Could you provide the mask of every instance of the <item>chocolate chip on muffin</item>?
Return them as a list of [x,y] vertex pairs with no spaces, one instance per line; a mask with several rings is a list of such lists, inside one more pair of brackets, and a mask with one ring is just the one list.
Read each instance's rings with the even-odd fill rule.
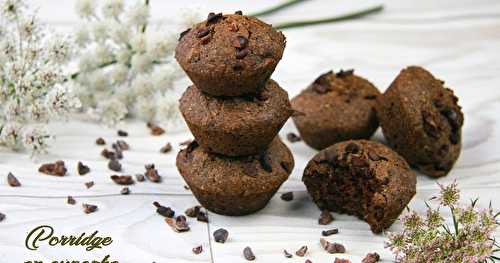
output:
[[238,96],[258,93],[270,77],[282,57],[286,42],[284,35],[265,23],[254,17],[245,16],[241,14],[229,14],[225,15],[212,13],[206,20],[194,26],[191,30],[182,33],[174,55],[181,66],[196,86],[204,92],[216,96]]
[[[314,201],[321,210],[328,210],[339,213],[354,215],[367,222],[374,233],[379,233],[392,224],[416,193],[416,176],[404,159],[395,152],[380,143],[364,140],[357,140],[337,143],[319,152],[307,165],[302,179],[309,193]],[[375,161],[372,156],[379,156]]]
[[180,109],[186,122],[197,141],[207,151],[231,156],[252,155],[264,151],[290,116],[292,112],[287,92],[281,88],[274,80],[269,80],[263,90],[256,96],[232,97],[214,97],[204,94],[194,86],[189,87],[185,92],[180,100]]
[[[264,154],[267,164],[263,165],[261,155],[238,157],[228,157],[217,154],[208,153],[196,145],[180,151],[177,157],[177,166],[179,171],[197,199],[203,207],[215,213],[234,216],[250,214],[263,208],[290,174],[294,164],[292,154],[277,136]],[[270,169],[265,167],[269,164]]]
[[437,177],[446,175],[451,170],[461,151],[461,130],[464,121],[464,117],[460,107],[457,103],[458,99],[454,94],[452,90],[444,87],[444,83],[440,80],[435,78],[429,71],[417,66],[411,66],[403,70],[399,74],[382,96],[380,96],[377,111],[380,123],[385,137],[393,149],[403,156],[410,164],[429,176]]
[[367,80],[354,74],[352,70],[336,72],[330,71],[321,75],[307,88],[291,100],[292,109],[304,113],[292,117],[294,122],[298,129],[301,137],[307,144],[316,149],[320,150],[338,142],[351,139],[367,139],[371,137],[377,128],[378,124],[375,107],[377,102],[376,99],[380,94],[377,88]]

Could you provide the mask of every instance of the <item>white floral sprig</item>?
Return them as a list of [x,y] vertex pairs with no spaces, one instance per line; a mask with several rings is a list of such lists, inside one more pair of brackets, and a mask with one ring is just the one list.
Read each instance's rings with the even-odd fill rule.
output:
[[174,82],[184,76],[174,59],[173,55],[178,36],[176,32],[165,32],[159,28],[154,29],[150,21],[150,6],[148,0],[140,0],[127,8],[122,0],[103,0],[101,7],[97,6],[97,1],[87,0],[78,0],[76,7],[77,13],[84,21],[76,33],[76,42],[82,50],[79,57],[78,70],[72,77],[80,86],[78,92],[86,111],[108,125],[115,125],[127,117],[137,117],[147,121],[159,122],[167,125],[176,124],[180,121],[177,102],[178,94],[173,93]]
[[[500,247],[493,235],[499,224],[497,220],[500,213],[494,213],[491,205],[485,209],[477,208],[477,199],[472,201],[466,206],[460,204],[460,192],[456,182],[446,186],[440,185],[440,195],[432,199],[439,202],[438,208],[434,208],[427,204],[427,212],[424,217],[414,211],[410,211],[401,218],[404,229],[401,233],[389,233],[389,240],[386,245],[396,256],[397,262],[433,262],[474,263],[500,260],[495,254],[500,251]],[[440,211],[442,207],[450,209],[452,220],[451,228],[446,222]]]
[[67,117],[68,113],[80,106],[80,102],[65,82],[66,76],[63,68],[70,57],[72,49],[70,41],[64,36],[51,34],[37,18],[35,13],[28,10],[28,3],[22,0],[0,0],[0,146],[4,146],[14,150],[28,149],[35,155],[45,152],[48,145],[47,140],[53,137],[46,124],[53,120]]

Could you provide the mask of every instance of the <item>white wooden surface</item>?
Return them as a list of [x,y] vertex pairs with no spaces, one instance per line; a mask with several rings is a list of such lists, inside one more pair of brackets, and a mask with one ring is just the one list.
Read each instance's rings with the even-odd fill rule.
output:
[[[315,262],[333,262],[336,255],[327,254],[319,247],[320,230],[337,226],[341,233],[328,239],[346,244],[347,254],[339,256],[358,262],[368,252],[377,251],[387,263],[393,260],[391,253],[384,249],[385,236],[372,234],[365,223],[352,217],[334,214],[337,220],[327,227],[317,225],[318,210],[308,197],[300,180],[303,168],[315,152],[302,143],[288,144],[294,153],[296,164],[295,171],[279,192],[297,191],[294,202],[283,202],[277,195],[264,210],[254,215],[234,218],[209,213],[210,225],[190,220],[192,231],[180,234],[174,233],[155,212],[151,203],[155,200],[173,207],[179,214],[197,202],[185,188],[175,166],[175,155],[179,148],[178,143],[191,137],[188,131],[171,132],[159,137],[150,136],[144,124],[136,122],[126,123],[122,128],[131,134],[126,140],[131,146],[123,161],[125,174],[141,172],[145,163],[155,163],[164,179],[160,185],[148,182],[134,184],[131,196],[119,196],[120,187],[111,182],[105,160],[98,154],[102,148],[95,145],[94,140],[102,135],[107,141],[116,140],[116,131],[91,123],[73,121],[66,124],[57,124],[52,127],[58,137],[50,155],[42,157],[42,162],[63,159],[69,167],[69,176],[59,178],[38,174],[37,167],[26,155],[0,150],[0,211],[8,216],[0,225],[0,263],[24,262],[33,259],[55,260],[78,259],[97,259],[108,255],[122,263],[153,262],[244,262],[242,251],[245,246],[252,246],[259,262],[304,262],[307,258]],[[273,76],[293,97],[319,74],[330,69],[353,68],[384,91],[402,67],[412,64],[424,65],[456,91],[465,114],[463,151],[453,171],[438,182],[447,183],[458,180],[464,198],[480,197],[484,206],[492,199],[495,210],[500,210],[500,54],[500,2],[494,0],[346,1],[315,0],[266,18],[270,22],[338,14],[384,2],[386,10],[381,14],[357,21],[285,31],[288,43],[284,58]],[[93,252],[86,252],[83,248],[49,247],[45,244],[35,253],[24,248],[24,240],[28,231],[41,224],[51,224],[59,235],[98,231],[114,239],[112,246]],[[153,17],[158,20],[163,18],[174,19],[181,7],[200,7],[201,12],[242,10],[246,12],[263,8],[279,0],[229,1],[175,1],[152,0]],[[77,22],[73,9],[73,1],[39,0],[41,16],[52,25],[67,31]],[[423,201],[437,193],[437,180],[418,175],[418,193],[410,205],[424,212]],[[221,245],[210,240],[213,231],[221,226],[230,231],[229,241]],[[303,245],[310,247],[305,258],[284,259],[282,249],[293,252]],[[80,206],[83,201],[99,205],[99,212],[84,216]],[[8,172],[13,172],[23,184],[20,188],[9,188],[5,179]],[[87,176],[77,176],[75,166],[81,160],[93,169]],[[158,154],[159,148],[167,141],[175,146],[170,154]],[[73,195],[79,203],[75,206],[66,205],[66,195]],[[204,253],[193,256],[191,248],[203,244]],[[289,121],[282,131],[282,135],[295,129]],[[83,183],[92,180],[96,184],[87,190]],[[382,139],[379,132],[374,139]]]

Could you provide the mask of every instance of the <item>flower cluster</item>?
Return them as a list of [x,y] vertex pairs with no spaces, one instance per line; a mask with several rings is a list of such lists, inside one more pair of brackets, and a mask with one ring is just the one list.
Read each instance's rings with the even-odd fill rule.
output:
[[0,0],[0,146],[4,146],[14,150],[28,149],[35,155],[46,151],[48,139],[52,137],[48,130],[47,125],[49,121],[66,117],[68,113],[80,106],[80,102],[65,83],[66,77],[63,67],[70,57],[72,49],[71,43],[66,37],[59,35],[50,35],[42,23],[38,21],[35,13],[31,13],[26,2],[22,0]]
[[[491,204],[486,210],[476,207],[477,199],[472,201],[469,205],[463,206],[459,204],[460,194],[457,184],[453,183],[447,186],[439,185],[441,189],[439,197],[433,198],[440,202],[436,209],[427,204],[427,212],[424,217],[414,211],[410,211],[401,218],[404,229],[402,233],[389,233],[389,240],[386,245],[396,256],[397,262],[465,262],[469,263],[500,260],[493,253],[500,251],[500,247],[494,238],[493,233],[500,223],[496,220],[500,213],[494,214]],[[452,219],[451,228],[446,222],[440,211],[440,207],[450,209]]]
[[[122,120],[128,117],[137,117],[147,121],[153,121],[160,122],[168,126],[180,120],[174,86],[174,82],[180,79],[183,75],[173,57],[173,51],[177,42],[178,33],[168,32],[161,28],[154,29],[150,21],[150,6],[148,0],[140,0],[130,6],[125,6],[123,0],[103,0],[100,7],[96,5],[97,1],[89,0],[78,0],[76,6],[76,11],[84,22],[77,31],[75,36],[77,44],[82,51],[79,55],[78,72],[71,76],[80,87],[77,91],[86,111],[108,125],[115,125]],[[188,20],[193,16],[186,16]]]

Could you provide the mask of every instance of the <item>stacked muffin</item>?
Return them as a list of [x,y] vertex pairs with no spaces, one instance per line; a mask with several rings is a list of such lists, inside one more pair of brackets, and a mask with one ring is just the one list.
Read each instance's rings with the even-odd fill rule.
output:
[[180,109],[195,139],[186,149],[180,151],[177,157],[177,168],[197,199],[204,207],[216,213],[228,215],[242,215],[252,213],[263,208],[290,174],[294,164],[293,158],[288,148],[282,143],[277,134],[292,113],[287,93],[270,77],[283,54],[286,42],[283,34],[274,30],[271,26],[253,17],[244,16],[240,11],[232,15],[227,15],[210,13],[207,19],[182,33],[176,51],[175,57],[194,84],[186,89],[180,101]]

